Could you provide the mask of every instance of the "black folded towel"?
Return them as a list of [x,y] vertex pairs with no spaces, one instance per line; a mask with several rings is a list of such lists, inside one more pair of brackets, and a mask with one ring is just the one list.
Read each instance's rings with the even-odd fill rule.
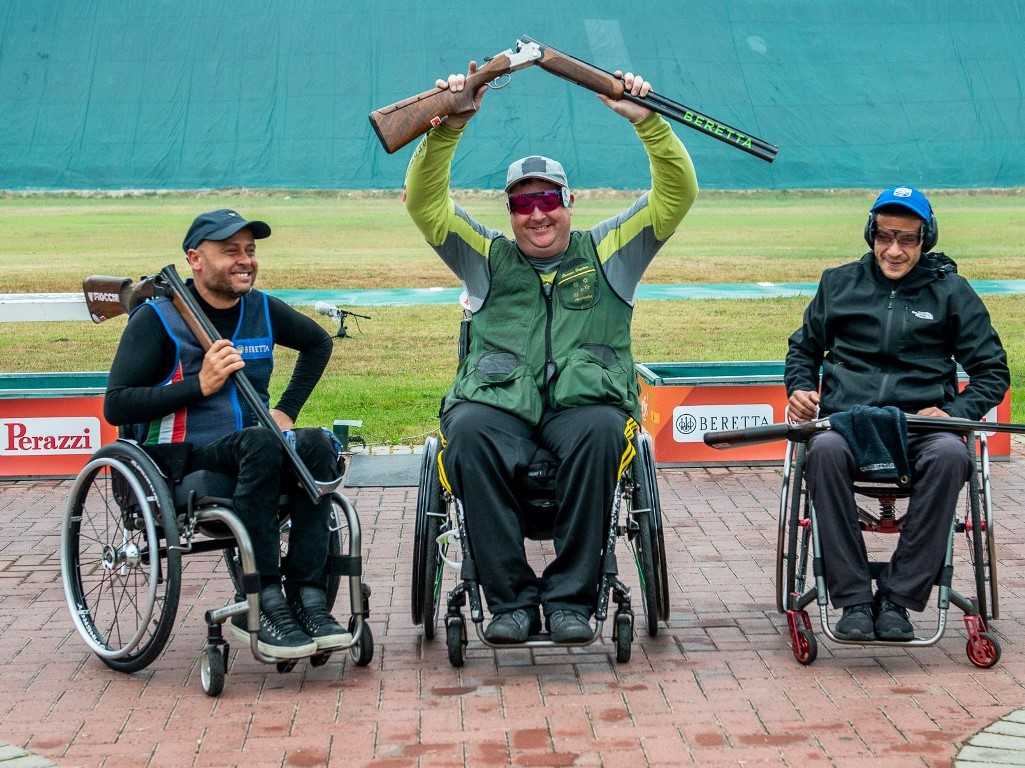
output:
[[870,406],[855,406],[849,410],[829,415],[830,426],[846,440],[852,451],[859,474],[863,479],[881,482],[895,482],[902,486],[910,485],[910,473],[907,446],[908,433],[905,413],[893,406],[878,407]]

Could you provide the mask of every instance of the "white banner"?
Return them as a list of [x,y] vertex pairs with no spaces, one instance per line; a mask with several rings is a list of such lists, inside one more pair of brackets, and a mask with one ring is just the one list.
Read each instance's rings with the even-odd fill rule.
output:
[[673,411],[673,438],[678,443],[702,443],[704,433],[710,431],[746,429],[752,427],[769,425],[773,423],[773,409],[771,404],[744,404],[734,405],[676,406]]
[[67,454],[91,454],[100,447],[101,435],[101,426],[98,418],[92,417],[15,418],[0,418],[0,456],[58,455]]

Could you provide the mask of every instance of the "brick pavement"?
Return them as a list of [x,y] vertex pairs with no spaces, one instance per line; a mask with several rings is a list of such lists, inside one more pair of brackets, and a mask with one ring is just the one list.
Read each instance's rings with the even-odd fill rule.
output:
[[[615,665],[611,643],[580,650],[494,653],[472,643],[464,669],[450,669],[443,640],[427,644],[409,621],[409,572],[415,489],[361,489],[353,493],[366,533],[365,561],[373,596],[374,662],[363,670],[340,657],[317,669],[302,664],[286,676],[237,653],[220,700],[202,694],[196,662],[205,640],[201,611],[228,599],[227,580],[217,556],[186,558],[178,625],[164,654],[145,671],[128,676],[108,670],[83,646],[66,612],[57,557],[61,508],[69,483],[0,484],[0,740],[69,766],[372,766],[380,768],[415,766],[822,765],[950,766],[959,746],[979,730],[1025,703],[1025,669],[1020,640],[1025,612],[1025,550],[1022,503],[1025,492],[1025,443],[1017,442],[1014,462],[993,468],[1001,567],[1003,661],[992,670],[977,670],[966,660],[959,612],[950,612],[952,630],[938,646],[924,650],[836,648],[821,642],[818,662],[805,669],[790,655],[783,618],[775,613],[772,581],[779,471],[774,468],[669,470],[659,472],[674,604],[670,625],[657,638],[639,637],[630,664]],[[627,582],[636,584],[630,557],[621,556]],[[961,554],[957,581],[964,588],[968,572]],[[531,558],[542,561],[547,550],[534,544]]]

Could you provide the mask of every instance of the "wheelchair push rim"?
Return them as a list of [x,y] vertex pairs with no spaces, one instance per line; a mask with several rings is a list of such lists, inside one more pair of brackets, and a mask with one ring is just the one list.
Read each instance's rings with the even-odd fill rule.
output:
[[431,437],[426,440],[420,471],[415,522],[411,593],[411,611],[414,624],[423,624],[426,639],[434,639],[440,607],[444,569],[443,563],[448,545],[438,540],[442,530],[442,515],[441,490],[437,464],[439,440],[435,437]]
[[[157,500],[152,489],[145,489],[135,470],[125,460],[109,455],[97,455],[83,469],[73,486],[65,512],[61,541],[61,568],[66,600],[77,630],[90,649],[106,661],[124,662],[142,643],[149,632],[155,633],[149,644],[160,634],[160,622],[151,622],[158,602],[158,587],[163,580],[166,590],[160,601],[170,598],[173,585],[162,579],[160,571],[160,544],[151,503]],[[134,513],[122,505],[134,504]]]
[[643,596],[648,634],[652,636],[657,635],[659,620],[667,623],[670,611],[668,595],[668,575],[665,555],[666,551],[660,513],[660,505],[651,440],[647,434],[642,434],[639,440],[639,455],[635,460],[635,465],[639,470],[635,479],[635,494],[638,509],[632,511],[639,530],[631,542]]

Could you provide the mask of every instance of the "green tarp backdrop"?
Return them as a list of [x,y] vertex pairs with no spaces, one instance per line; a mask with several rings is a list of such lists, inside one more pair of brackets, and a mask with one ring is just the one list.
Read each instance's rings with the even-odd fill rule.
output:
[[[711,188],[878,187],[899,181],[929,187],[1025,186],[1025,0],[969,3],[962,0],[665,0],[629,3],[534,0],[451,3],[350,0],[0,0],[0,188],[399,187],[412,145],[390,157],[381,149],[367,120],[368,111],[429,88],[435,78],[508,47],[523,33],[611,70],[618,67],[644,73],[659,92],[781,146],[773,166],[680,126],[676,127],[695,159],[702,185]],[[640,188],[649,183],[645,158],[627,123],[603,108],[594,95],[535,68],[515,74],[507,88],[492,92],[460,145],[453,182],[460,187],[499,187],[510,160],[540,152],[563,160],[574,186]]]

